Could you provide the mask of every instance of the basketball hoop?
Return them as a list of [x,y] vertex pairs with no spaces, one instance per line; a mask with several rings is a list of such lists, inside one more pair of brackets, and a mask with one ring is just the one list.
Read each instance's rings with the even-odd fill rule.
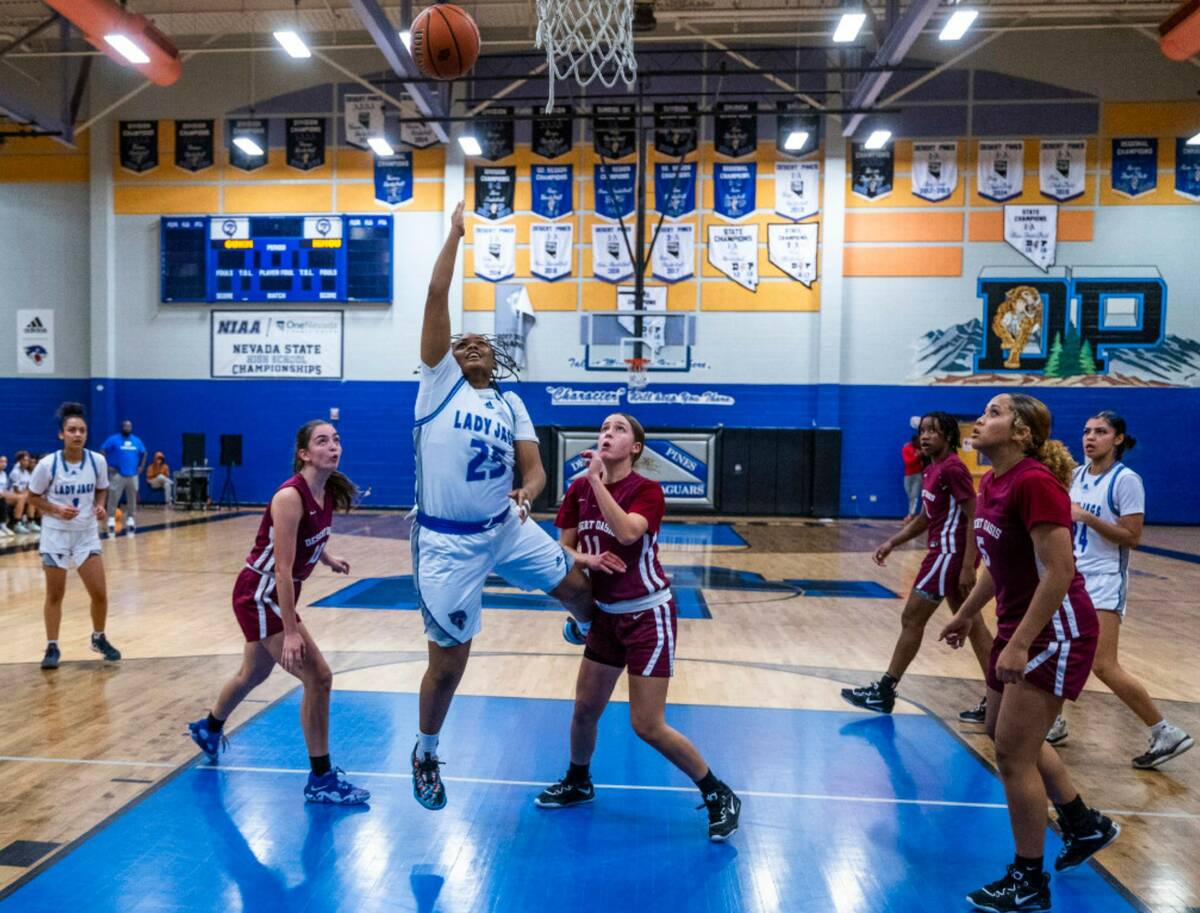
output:
[[574,77],[582,87],[596,80],[610,89],[621,79],[631,89],[636,79],[637,66],[633,45],[633,0],[536,0],[539,21],[535,46],[546,50],[550,81],[546,113],[552,113],[555,98],[554,91],[556,81]]
[[648,360],[644,358],[635,358],[625,358],[628,373],[627,380],[627,387],[631,389],[642,389],[648,386],[649,381],[648,374]]

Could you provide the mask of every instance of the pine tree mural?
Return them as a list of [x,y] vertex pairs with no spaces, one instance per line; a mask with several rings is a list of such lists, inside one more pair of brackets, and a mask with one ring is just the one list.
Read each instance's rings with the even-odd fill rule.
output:
[[1064,337],[1060,360],[1060,373],[1056,376],[1065,377],[1077,375],[1080,362],[1081,342],[1079,334],[1068,326]]
[[1062,367],[1063,349],[1063,343],[1061,333],[1056,333],[1044,368],[1044,376],[1048,378],[1060,378],[1064,376]]
[[1079,352],[1077,369],[1074,373],[1082,375],[1091,375],[1097,373],[1097,367],[1094,360],[1090,342],[1085,340]]

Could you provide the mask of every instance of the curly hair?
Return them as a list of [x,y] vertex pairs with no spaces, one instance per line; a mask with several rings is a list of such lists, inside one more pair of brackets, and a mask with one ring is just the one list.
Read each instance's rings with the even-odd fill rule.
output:
[[1013,432],[1028,432],[1028,438],[1023,444],[1023,452],[1047,466],[1064,487],[1069,487],[1072,472],[1077,465],[1069,450],[1063,442],[1050,438],[1052,417],[1048,407],[1041,401],[1027,394],[1019,393],[1008,394],[1013,416]]
[[451,336],[451,352],[460,341],[468,335],[476,336],[485,342],[491,350],[495,364],[490,380],[494,384],[501,380],[510,379],[519,379],[519,371],[515,357],[509,349],[510,342],[507,338],[488,334],[475,333],[471,334],[462,333]]
[[63,402],[56,411],[56,416],[59,422],[60,431],[62,430],[67,422],[71,418],[78,418],[82,420],[86,423],[84,406],[77,402]]
[[958,420],[948,413],[941,411],[932,411],[921,416],[918,427],[928,418],[933,424],[934,429],[945,438],[952,453],[961,448],[961,432]]

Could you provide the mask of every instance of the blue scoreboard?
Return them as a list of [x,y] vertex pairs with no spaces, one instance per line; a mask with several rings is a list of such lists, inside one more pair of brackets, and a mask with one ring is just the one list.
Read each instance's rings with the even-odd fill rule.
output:
[[162,217],[161,222],[161,301],[165,303],[214,302],[392,302],[393,218],[389,215],[334,214],[287,216],[214,216]]

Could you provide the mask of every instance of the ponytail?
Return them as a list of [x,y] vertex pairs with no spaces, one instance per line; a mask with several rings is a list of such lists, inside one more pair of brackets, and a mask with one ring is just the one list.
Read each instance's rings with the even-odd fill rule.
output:
[[[326,482],[326,491],[332,495],[335,509],[347,512],[353,507],[359,493],[358,487],[342,472],[334,470]],[[303,469],[304,462],[299,455],[299,451],[308,449],[313,432],[318,426],[331,424],[324,420],[313,420],[308,422],[297,431],[293,460],[293,472],[298,473]]]
[[1077,465],[1069,450],[1064,443],[1054,438],[1043,442],[1032,456],[1047,467],[1065,488],[1069,488],[1072,474]]
[[1024,439],[1023,452],[1044,464],[1065,488],[1069,488],[1072,473],[1077,465],[1066,446],[1060,440],[1050,439],[1051,425],[1051,413],[1041,400],[1024,393],[1007,394],[1012,408],[1014,431],[1027,433],[1019,436]]
[[1115,446],[1117,460],[1122,459],[1125,452],[1134,448],[1137,442],[1135,438],[1128,433],[1126,419],[1112,410],[1103,410],[1092,417],[1106,422],[1113,430],[1115,435],[1119,435],[1124,439]]

